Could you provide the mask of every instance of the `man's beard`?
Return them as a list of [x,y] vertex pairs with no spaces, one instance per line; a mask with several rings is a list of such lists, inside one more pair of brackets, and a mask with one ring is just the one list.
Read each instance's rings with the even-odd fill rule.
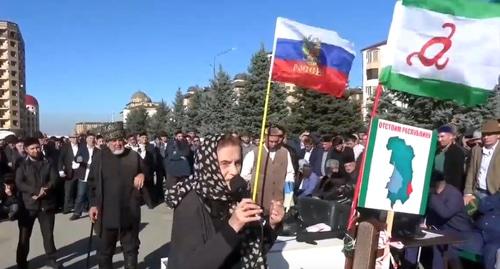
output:
[[125,149],[126,148],[122,148],[120,149],[116,149],[112,150],[112,153],[115,155],[119,155],[123,154],[123,153]]

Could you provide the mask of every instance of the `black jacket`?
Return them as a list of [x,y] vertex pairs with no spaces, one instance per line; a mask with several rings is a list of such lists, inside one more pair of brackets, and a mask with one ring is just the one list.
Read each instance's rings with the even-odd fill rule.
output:
[[[191,191],[183,199],[177,207],[174,212],[171,240],[171,248],[169,253],[168,266],[169,269],[190,269],[241,268],[240,262],[241,258],[240,253],[241,235],[236,233],[229,225],[227,221],[222,222],[213,219],[204,204],[195,191]],[[272,230],[269,226],[264,226],[264,253],[267,253],[273,244],[277,237],[277,233]]]
[[64,171],[68,179],[72,179],[73,178],[73,174],[72,163],[76,157],[73,153],[71,142],[63,146],[59,155],[58,167],[58,171]]
[[171,140],[167,145],[166,152],[166,156],[164,160],[165,164],[165,169],[166,173],[172,176],[177,177],[185,177],[191,175],[192,171],[192,153],[187,143]]
[[[33,161],[30,159],[25,159],[20,165],[16,172],[16,186],[21,195],[22,200],[26,209],[31,210],[40,210],[44,211],[56,209],[56,196],[55,189],[58,176],[56,169],[46,158],[39,161]],[[48,188],[47,195],[37,200],[32,199],[32,196],[38,195],[42,187]]]
[[464,150],[455,144],[450,145],[445,153],[444,170],[444,178],[447,183],[453,186],[463,193],[465,185],[465,155]]
[[[90,153],[88,148],[86,144],[79,146],[75,159],[75,162],[79,163],[79,167],[77,169],[73,170],[73,178],[80,179],[78,180],[83,180],[85,177],[86,171],[88,166],[89,166],[88,162],[90,158]],[[96,154],[100,150],[96,147],[94,147],[93,151],[93,155]]]

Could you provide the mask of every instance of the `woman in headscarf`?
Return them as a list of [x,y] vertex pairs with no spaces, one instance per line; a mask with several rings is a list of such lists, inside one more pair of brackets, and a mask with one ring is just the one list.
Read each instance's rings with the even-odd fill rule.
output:
[[273,201],[271,207],[270,216],[266,218],[261,217],[262,209],[250,199],[248,183],[239,176],[242,162],[240,140],[230,135],[207,136],[195,155],[194,174],[184,181],[178,183],[166,192],[166,202],[169,207],[175,208],[168,264],[168,269],[215,268],[266,268],[266,254],[276,239],[284,214],[284,209],[282,203]]

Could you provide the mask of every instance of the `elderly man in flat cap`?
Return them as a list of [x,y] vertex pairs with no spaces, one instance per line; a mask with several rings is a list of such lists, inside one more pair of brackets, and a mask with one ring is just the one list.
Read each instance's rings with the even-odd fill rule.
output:
[[435,170],[440,173],[442,173],[446,182],[447,183],[457,188],[458,190],[463,191],[465,179],[465,153],[463,149],[456,144],[456,127],[450,124],[446,124],[438,128],[438,136],[439,148],[435,157]]
[[477,146],[472,149],[464,192],[464,200],[467,205],[475,196],[481,198],[494,194],[500,190],[500,146],[498,146],[500,138],[500,123],[496,120],[488,120],[483,125],[481,130],[482,134],[482,146]]
[[147,168],[139,154],[133,150],[125,147],[125,134],[122,129],[112,131],[108,136],[109,147],[98,152],[93,158],[88,179],[90,204],[89,216],[92,222],[96,223],[96,231],[100,239],[98,247],[98,262],[99,268],[113,268],[112,262],[117,240],[120,240],[123,251],[126,269],[137,269],[137,259],[140,242],[139,237],[139,227],[141,216],[142,195],[145,177],[144,172]]

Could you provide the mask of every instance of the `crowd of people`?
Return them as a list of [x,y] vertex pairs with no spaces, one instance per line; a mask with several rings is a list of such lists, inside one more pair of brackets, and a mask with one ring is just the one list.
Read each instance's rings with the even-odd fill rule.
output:
[[[21,139],[12,135],[5,138],[0,153],[0,218],[18,222],[19,236],[16,259],[19,268],[28,268],[29,243],[34,223],[37,219],[40,224],[48,266],[59,269],[53,233],[56,213],[68,214],[70,220],[76,220],[88,214],[100,239],[98,246],[98,268],[111,268],[117,240],[121,240],[126,268],[136,268],[140,242],[138,236],[142,204],[152,208],[163,202],[175,209],[168,268],[264,268],[266,254],[279,233],[286,211],[304,196],[351,204],[368,138],[366,132],[344,135],[328,134],[320,135],[306,131],[296,139],[289,139],[283,126],[273,125],[267,128],[260,159],[259,154],[259,139],[247,133],[200,137],[194,132],[177,131],[171,137],[166,133],[159,133],[150,141],[147,133],[127,134],[122,129],[112,130],[103,136],[90,133],[71,135],[67,138],[47,137],[41,134],[34,138]],[[500,123],[496,120],[485,121],[482,129],[459,135],[453,124],[439,127],[439,149],[436,153],[432,185],[426,217],[426,226],[444,232],[468,234],[468,243],[453,248],[449,258],[451,263],[459,263],[458,252],[465,249],[483,256],[485,268],[492,269],[497,262],[497,251],[500,247],[500,152]],[[444,251],[436,246],[429,257],[422,256],[423,261],[429,260],[433,268],[440,268]],[[410,249],[405,255],[407,266],[416,265],[414,253]],[[256,179],[256,200],[251,199]]]

